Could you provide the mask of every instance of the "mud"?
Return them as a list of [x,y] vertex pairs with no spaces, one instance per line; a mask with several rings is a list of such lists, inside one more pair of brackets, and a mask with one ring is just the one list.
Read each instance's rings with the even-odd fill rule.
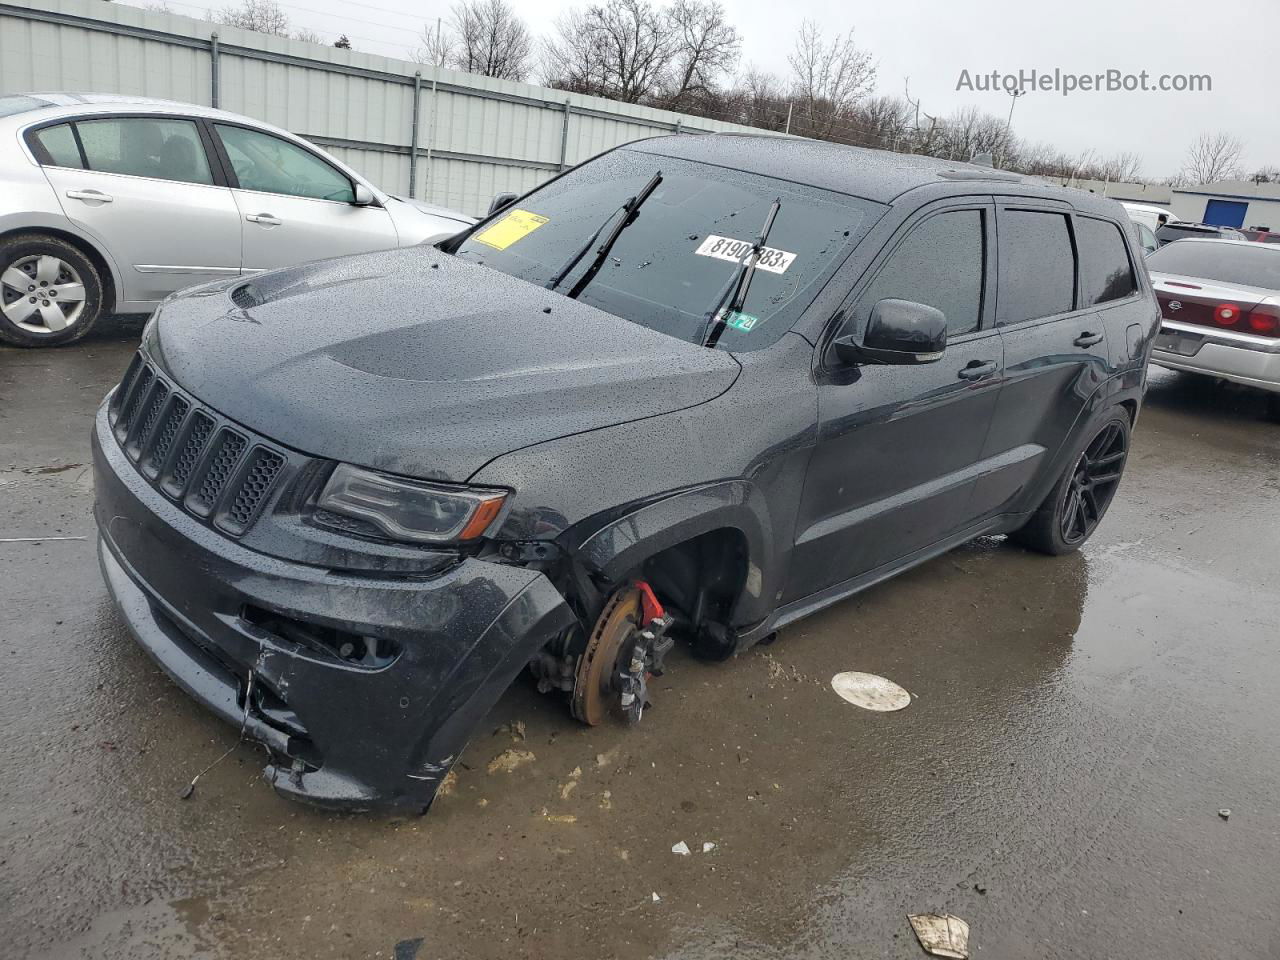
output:
[[[91,411],[128,362],[141,323],[129,319],[68,350],[0,351],[0,538],[34,538],[0,545],[0,955],[23,958],[212,957],[912,958],[922,956],[906,914],[953,914],[969,921],[974,957],[1263,957],[1280,950],[1274,863],[1280,862],[1280,697],[1280,567],[1280,426],[1265,422],[1260,398],[1183,376],[1156,372],[1122,488],[1107,520],[1082,555],[1050,560],[993,539],[978,541],[783,632],[775,643],[716,666],[673,655],[640,728],[584,728],[523,681],[509,692],[464,756],[450,790],[424,819],[324,816],[275,797],[259,776],[262,754],[245,745],[203,778],[189,801],[177,797],[190,778],[234,742],[235,733],[198,709],[153,667],[121,628],[101,583],[94,556],[88,438]],[[830,677],[848,669],[883,675],[911,692],[911,706],[894,714],[862,711],[834,695]]]

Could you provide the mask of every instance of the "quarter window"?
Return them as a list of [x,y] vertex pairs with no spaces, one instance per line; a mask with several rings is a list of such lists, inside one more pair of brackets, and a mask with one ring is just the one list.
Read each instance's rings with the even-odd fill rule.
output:
[[999,252],[997,315],[1000,326],[1068,312],[1074,309],[1074,296],[1076,263],[1066,216],[1062,214],[1036,211],[1006,210],[1000,213],[998,220]]
[[1115,224],[1100,220],[1078,217],[1076,221],[1081,274],[1082,305],[1087,306],[1101,304],[1127,297],[1137,290],[1136,281],[1120,230]]
[[978,330],[981,318],[984,266],[984,240],[983,211],[963,210],[935,214],[915,228],[893,252],[860,300],[856,318],[864,323],[876,302],[889,298],[915,301],[938,309],[946,316],[948,335],[954,336]]
[[96,120],[77,121],[76,124],[89,170],[198,184],[209,184],[213,182],[204,148],[194,121],[156,117],[124,117]]
[[299,146],[272,135],[244,128],[218,124],[217,129],[241,189],[350,203],[354,201],[354,190],[350,180],[329,164]]
[[82,160],[70,124],[61,124],[36,131],[32,136],[38,146],[45,156],[39,158],[44,162],[54,166],[82,169]]

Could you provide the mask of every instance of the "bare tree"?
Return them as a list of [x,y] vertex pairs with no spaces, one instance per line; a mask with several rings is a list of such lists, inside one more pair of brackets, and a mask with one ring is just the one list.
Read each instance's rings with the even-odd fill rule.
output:
[[692,93],[708,93],[715,85],[717,80],[733,69],[740,55],[742,37],[730,22],[719,0],[676,0],[665,13],[676,44],[670,92],[667,99],[675,106]]
[[1183,171],[1192,184],[1202,184],[1227,179],[1237,179],[1240,175],[1240,160],[1244,144],[1237,138],[1224,132],[1214,134],[1204,133],[1189,148]]
[[212,16],[213,21],[225,25],[281,37],[289,37],[289,20],[282,8],[273,0],[245,0],[237,7],[225,7]]
[[802,102],[811,135],[829,133],[854,104],[872,90],[876,76],[876,66],[870,53],[859,48],[854,42],[852,29],[828,43],[824,39],[819,26],[814,20],[804,20],[793,50],[787,59],[792,68],[796,97]]
[[301,41],[322,44],[325,42],[319,33],[309,28],[303,28],[293,32],[293,38]]
[[581,10],[571,10],[556,23],[556,35],[545,43],[543,71],[549,85],[631,103],[652,99],[666,80],[676,49],[664,13],[646,0],[608,0]]
[[469,73],[505,79],[521,80],[527,75],[534,45],[533,38],[525,24],[506,0],[460,0],[453,8],[451,14],[451,28],[457,39],[449,65]]
[[1094,178],[1112,182],[1132,182],[1138,180],[1141,170],[1141,159],[1138,154],[1130,152],[1122,152],[1100,162],[1100,168]]
[[444,67],[456,61],[458,42],[452,31],[444,31],[442,25],[438,23],[434,26],[426,25],[421,35],[422,45],[410,53],[413,60],[421,64]]
[[1280,168],[1273,165],[1264,165],[1251,174],[1248,179],[1255,184],[1272,183],[1280,183]]

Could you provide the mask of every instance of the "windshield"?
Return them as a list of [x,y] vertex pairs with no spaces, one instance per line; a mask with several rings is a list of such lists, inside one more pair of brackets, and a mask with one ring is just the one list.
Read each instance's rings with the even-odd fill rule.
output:
[[458,247],[456,255],[540,285],[549,285],[598,230],[599,238],[556,288],[567,294],[588,271],[602,239],[610,235],[626,204],[661,172],[662,179],[616,239],[598,273],[579,292],[577,299],[635,323],[698,344],[706,336],[708,316],[752,247],[775,200],[781,204],[742,309],[728,317],[717,345],[730,351],[758,349],[776,341],[794,323],[844,257],[883,211],[882,205],[849,196],[705,164],[620,149],[581,166],[520,201],[479,228]]
[[1280,290],[1280,251],[1272,247],[1210,241],[1206,242],[1182,241],[1168,244],[1149,256],[1147,262],[1149,271],[1208,279],[1228,284]]

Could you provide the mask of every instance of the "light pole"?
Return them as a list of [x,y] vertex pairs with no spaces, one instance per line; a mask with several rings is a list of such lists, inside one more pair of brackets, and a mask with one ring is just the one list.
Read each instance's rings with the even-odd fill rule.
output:
[[1006,131],[1009,132],[1011,128],[1011,124],[1012,116],[1017,99],[1021,96],[1025,95],[1026,91],[1019,87],[1009,92],[1011,99],[1011,104],[1006,125]]

